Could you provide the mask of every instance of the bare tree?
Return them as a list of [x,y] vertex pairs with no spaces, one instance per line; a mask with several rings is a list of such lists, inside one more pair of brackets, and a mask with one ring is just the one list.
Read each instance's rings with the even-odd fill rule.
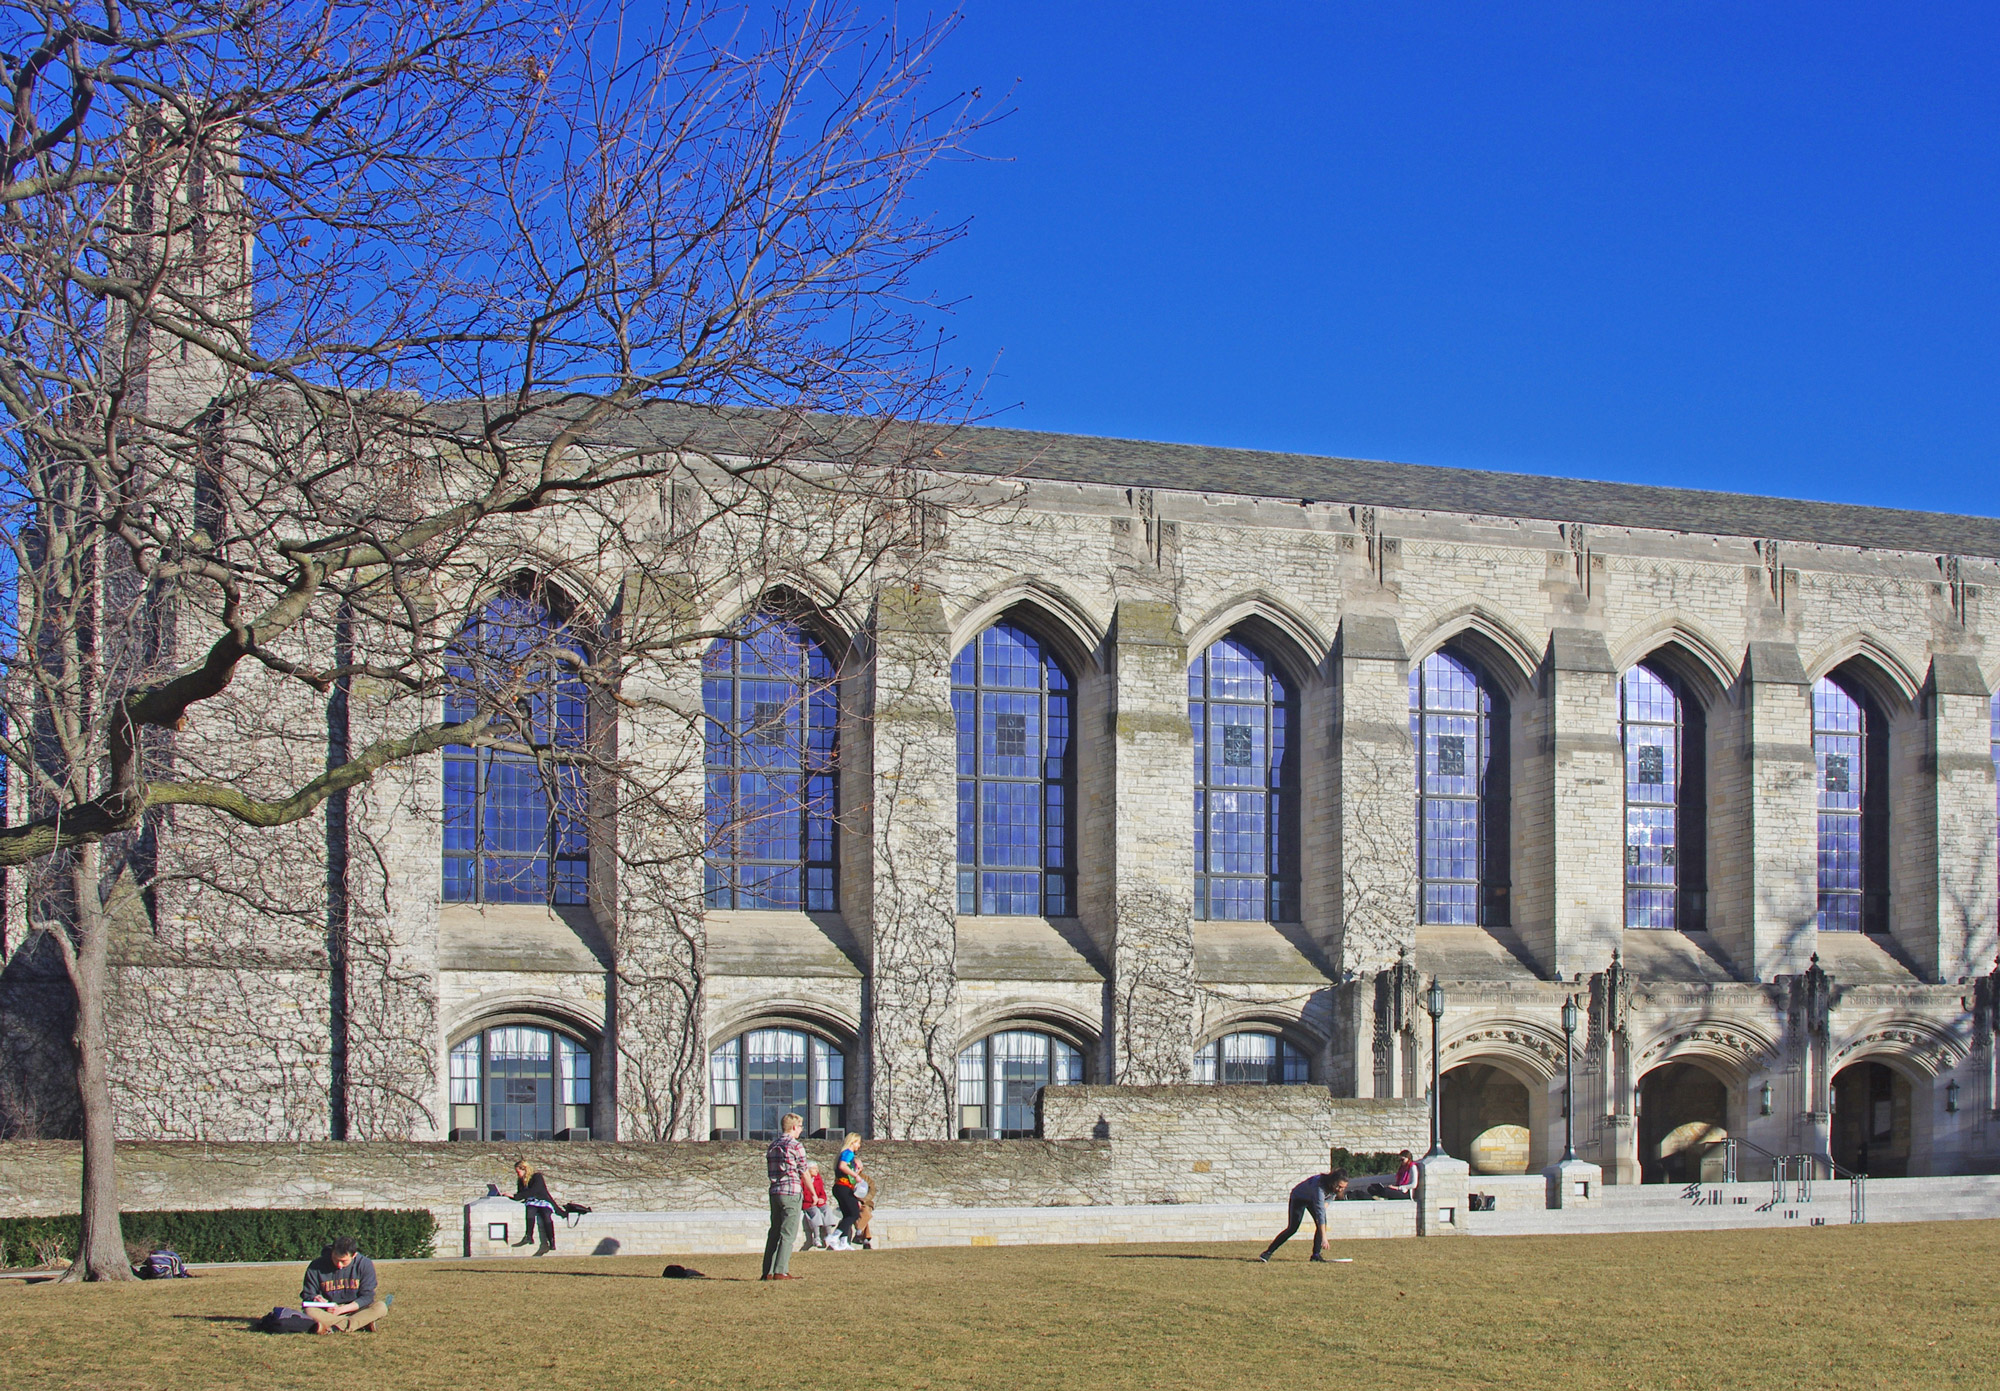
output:
[[[966,494],[925,467],[964,399],[913,273],[962,229],[928,223],[909,206],[912,182],[980,126],[977,94],[928,103],[926,66],[952,23],[867,22],[846,6],[676,4],[644,26],[622,12],[494,0],[110,0],[15,0],[0,6],[0,72],[10,124],[0,168],[0,491],[13,587],[1,740],[15,812],[0,833],[0,866],[26,866],[31,929],[58,954],[73,993],[84,1155],[82,1243],[73,1278],[122,1279],[107,1011],[111,938],[131,919],[162,953],[203,902],[284,932],[297,902],[278,867],[325,863],[335,904],[359,905],[372,890],[344,866],[385,861],[355,809],[399,769],[448,748],[503,751],[534,764],[549,788],[577,787],[579,818],[620,819],[618,886],[684,916],[714,820],[703,813],[700,739],[619,742],[557,735],[570,694],[641,729],[700,724],[699,667],[721,595],[810,582],[825,597],[861,594],[913,559]],[[538,585],[568,567],[619,580],[603,613],[570,614]],[[497,642],[465,624],[500,595],[550,620],[500,626]],[[664,1134],[687,1104],[667,1085],[657,1103]]]

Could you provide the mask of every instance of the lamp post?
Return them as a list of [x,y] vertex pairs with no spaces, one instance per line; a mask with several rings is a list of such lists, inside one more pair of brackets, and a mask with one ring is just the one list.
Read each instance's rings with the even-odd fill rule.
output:
[[1573,1136],[1572,1066],[1574,1037],[1579,1021],[1579,1009],[1573,994],[1565,1000],[1560,1014],[1565,1036],[1565,1079],[1564,1102],[1565,1144],[1564,1163],[1575,1162],[1577,1157],[1574,1150]]
[[1426,1159],[1446,1156],[1441,1142],[1440,1113],[1441,1098],[1440,1085],[1439,1024],[1444,1009],[1445,995],[1435,975],[1425,994],[1425,1007],[1432,1020],[1431,1146]]

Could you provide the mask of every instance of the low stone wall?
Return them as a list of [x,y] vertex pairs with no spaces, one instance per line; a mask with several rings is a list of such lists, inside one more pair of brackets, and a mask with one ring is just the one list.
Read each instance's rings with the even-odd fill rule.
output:
[[[1278,1202],[1302,1175],[1324,1166],[1330,1144],[1361,1151],[1419,1147],[1427,1117],[1421,1102],[1336,1100],[1317,1087],[1067,1087],[1044,1092],[1043,1140],[869,1142],[863,1153],[886,1207],[908,1210]],[[464,1207],[496,1183],[511,1191],[512,1161],[524,1153],[548,1174],[557,1193],[604,1211],[697,1213],[762,1209],[767,1189],[763,1144],[744,1142],[482,1144],[459,1142],[178,1143],[129,1141],[118,1150],[121,1197],[126,1209],[326,1207],[428,1208],[440,1218],[440,1251],[462,1251]],[[78,1210],[79,1146],[68,1142],[0,1142],[0,1215],[51,1215]],[[830,1176],[838,1144],[810,1140],[806,1147]]]

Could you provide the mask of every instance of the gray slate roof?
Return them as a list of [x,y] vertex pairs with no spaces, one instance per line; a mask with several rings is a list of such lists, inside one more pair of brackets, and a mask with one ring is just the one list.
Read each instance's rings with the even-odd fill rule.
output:
[[[1522,474],[985,427],[924,430],[920,455],[939,468],[1034,479],[1564,522],[1880,549],[2000,558],[2000,519]],[[778,418],[771,413],[651,403],[592,435],[608,445],[750,449]],[[792,424],[831,442],[877,435],[879,424],[814,416]]]

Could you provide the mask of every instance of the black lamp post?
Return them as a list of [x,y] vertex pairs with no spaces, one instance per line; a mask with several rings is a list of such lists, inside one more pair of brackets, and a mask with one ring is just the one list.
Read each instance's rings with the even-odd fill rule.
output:
[[1574,1162],[1577,1157],[1574,1150],[1573,1137],[1572,1066],[1574,1036],[1579,1022],[1579,1010],[1574,995],[1565,999],[1561,1014],[1562,1025],[1565,1033],[1565,1079],[1564,1102],[1565,1144],[1564,1163]]
[[1435,975],[1425,994],[1425,1007],[1432,1020],[1432,1038],[1431,1066],[1432,1075],[1431,1100],[1432,1142],[1426,1159],[1446,1156],[1441,1141],[1440,1114],[1441,1099],[1440,1084],[1439,1024],[1444,1009],[1445,995]]

